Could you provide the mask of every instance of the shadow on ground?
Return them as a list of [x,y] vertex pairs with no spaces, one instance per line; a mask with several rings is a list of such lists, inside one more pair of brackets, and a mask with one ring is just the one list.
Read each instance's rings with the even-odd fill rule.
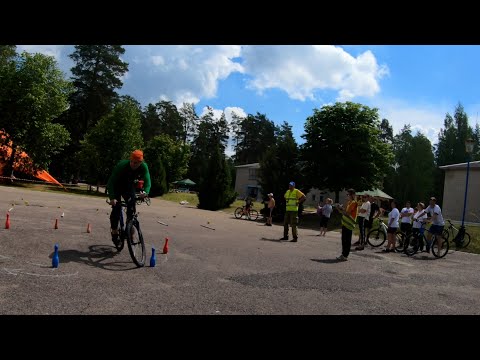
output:
[[[121,260],[123,261],[113,261],[115,257],[119,254],[113,246],[97,245],[91,245],[88,252],[84,252],[76,250],[62,250],[58,252],[59,255],[60,263],[76,262],[111,271],[122,271],[136,269],[136,265],[131,261]],[[52,258],[53,254],[52,252],[49,257]],[[128,251],[127,249],[123,249],[123,251]]]

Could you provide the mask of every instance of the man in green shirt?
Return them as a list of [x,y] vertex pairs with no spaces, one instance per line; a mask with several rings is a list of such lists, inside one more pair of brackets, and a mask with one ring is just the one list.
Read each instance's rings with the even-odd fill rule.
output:
[[112,241],[116,244],[118,240],[118,226],[121,209],[121,198],[123,197],[127,205],[127,220],[131,218],[135,210],[136,199],[135,184],[135,180],[143,179],[144,183],[144,192],[139,194],[139,198],[145,198],[149,193],[151,186],[150,176],[148,167],[143,158],[143,152],[140,150],[136,150],[131,153],[130,160],[123,160],[119,161],[113,170],[107,184],[107,189],[110,201],[110,205],[112,205],[112,211],[110,216],[111,226]]

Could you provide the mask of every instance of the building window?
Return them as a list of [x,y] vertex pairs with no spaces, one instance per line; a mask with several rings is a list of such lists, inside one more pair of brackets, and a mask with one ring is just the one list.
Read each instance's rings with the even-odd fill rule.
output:
[[249,169],[249,175],[248,179],[251,180],[257,180],[257,177],[258,169]]
[[322,195],[321,194],[319,202],[323,202],[324,200],[324,196]]
[[316,198],[315,194],[312,194],[312,201],[315,201],[315,197]]

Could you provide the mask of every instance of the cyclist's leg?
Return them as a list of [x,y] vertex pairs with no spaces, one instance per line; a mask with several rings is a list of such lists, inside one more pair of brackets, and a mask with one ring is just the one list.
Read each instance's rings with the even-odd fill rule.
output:
[[117,202],[115,206],[112,206],[112,210],[110,216],[111,229],[113,233],[116,233],[118,229],[121,209],[121,196],[117,196],[116,198]]
[[132,185],[131,191],[127,192],[122,195],[127,205],[127,223],[133,216],[133,215],[136,211],[136,199],[135,190],[133,186]]

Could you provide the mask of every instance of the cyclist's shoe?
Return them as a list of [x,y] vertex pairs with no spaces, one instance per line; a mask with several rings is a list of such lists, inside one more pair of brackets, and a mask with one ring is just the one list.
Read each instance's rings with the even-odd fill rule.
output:
[[287,237],[283,237],[278,240],[283,240],[288,241],[289,238]]
[[352,246],[356,246],[360,245],[360,241],[358,241],[354,243],[353,242]]
[[296,242],[299,240],[296,238],[292,238],[294,239],[289,242]]
[[360,246],[356,246],[355,249],[355,250],[359,251],[364,250],[364,245],[358,245]]

